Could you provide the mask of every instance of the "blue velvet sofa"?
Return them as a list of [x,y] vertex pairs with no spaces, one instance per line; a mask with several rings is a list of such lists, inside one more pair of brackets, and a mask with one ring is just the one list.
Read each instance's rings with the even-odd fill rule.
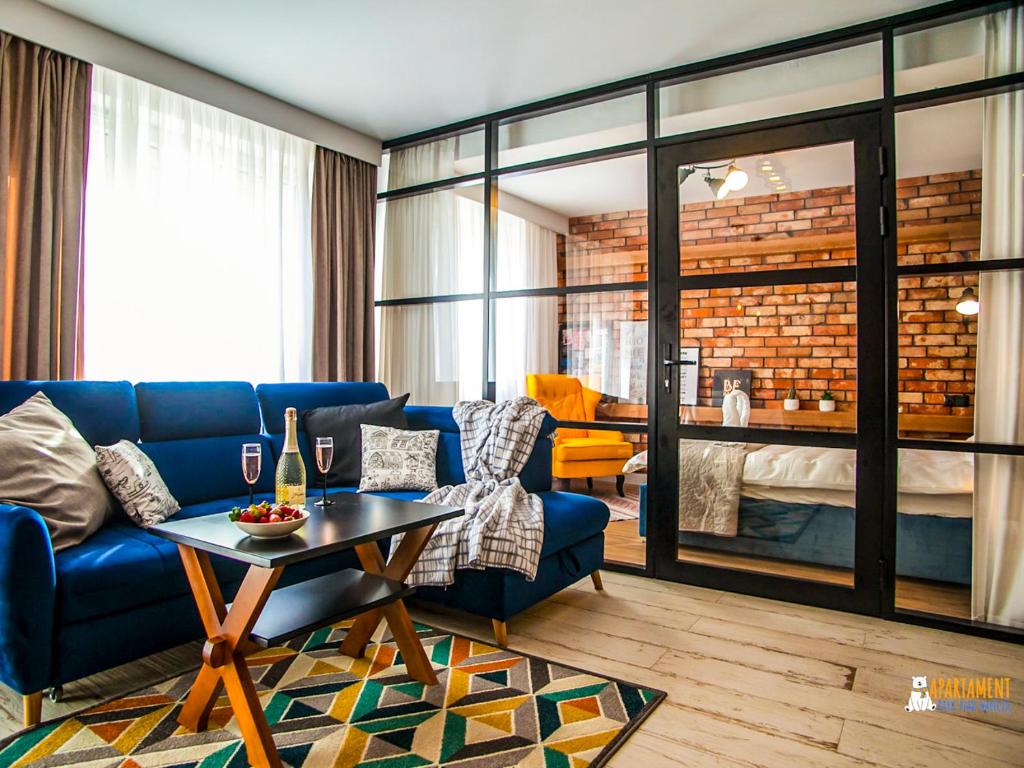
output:
[[[38,710],[39,692],[202,636],[200,624],[175,545],[135,526],[122,514],[80,545],[54,554],[43,519],[30,508],[0,504],[0,681],[26,696],[26,707]],[[258,498],[272,498],[274,467],[283,442],[283,409],[375,402],[389,397],[384,385],[372,383],[251,384],[239,382],[176,382],[131,384],[127,382],[0,382],[0,413],[5,413],[41,390],[70,418],[90,444],[110,444],[122,439],[137,441],[156,466],[181,506],[180,519],[220,512],[248,499],[240,468],[240,444],[259,441],[264,447],[264,464],[256,488]],[[545,533],[541,564],[535,582],[504,570],[458,571],[456,583],[446,589],[421,589],[417,596],[493,619],[496,634],[503,640],[506,619],[590,574],[598,586],[597,570],[603,562],[603,532],[609,518],[605,504],[587,496],[552,491],[550,469],[552,420],[547,422],[521,478],[524,486],[544,499]],[[448,408],[407,407],[410,429],[440,429],[437,465],[439,485],[464,481],[458,429]],[[359,564],[349,550],[285,569],[281,586]],[[243,575],[243,567],[222,557],[212,559],[227,600],[232,598]],[[308,469],[315,466],[302,434],[299,443]],[[383,494],[410,499],[422,497],[420,491]],[[308,470],[310,488],[316,486],[316,473]]]

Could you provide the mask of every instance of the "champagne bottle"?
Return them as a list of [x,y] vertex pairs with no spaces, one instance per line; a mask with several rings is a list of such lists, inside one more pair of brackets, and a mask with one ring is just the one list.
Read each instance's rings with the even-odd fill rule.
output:
[[277,503],[298,507],[304,506],[306,498],[306,476],[304,464],[297,443],[297,416],[295,408],[290,407],[285,410],[285,436],[282,454],[277,464],[275,479],[275,498]]

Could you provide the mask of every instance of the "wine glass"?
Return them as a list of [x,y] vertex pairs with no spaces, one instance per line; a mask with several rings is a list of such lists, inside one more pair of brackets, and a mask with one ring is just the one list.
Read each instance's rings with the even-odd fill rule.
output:
[[333,505],[334,501],[327,499],[327,474],[330,469],[333,459],[333,454],[334,446],[332,437],[316,437],[315,452],[317,467],[323,478],[323,494],[322,498],[314,503],[316,506],[325,507]]
[[250,507],[253,503],[253,498],[254,486],[260,476],[262,452],[260,443],[245,443],[242,447],[242,468],[244,480],[249,486],[249,501]]

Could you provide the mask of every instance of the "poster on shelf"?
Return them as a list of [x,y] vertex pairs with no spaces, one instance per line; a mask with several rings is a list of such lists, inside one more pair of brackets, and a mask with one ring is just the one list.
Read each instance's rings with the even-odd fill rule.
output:
[[751,370],[735,369],[721,369],[714,372],[712,384],[712,406],[721,406],[725,395],[736,389],[742,390],[749,396],[751,395],[752,375]]
[[648,325],[646,321],[626,321],[618,323],[620,360],[619,391],[614,394],[626,401],[634,403],[642,403],[646,402],[647,369]]
[[680,399],[680,405],[697,405],[700,349],[699,347],[680,347],[680,359],[685,364],[679,365],[680,377],[679,387]]

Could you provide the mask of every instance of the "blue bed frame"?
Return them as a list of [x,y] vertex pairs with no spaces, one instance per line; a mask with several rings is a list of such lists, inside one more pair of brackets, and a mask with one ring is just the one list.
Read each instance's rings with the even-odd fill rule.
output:
[[[715,535],[679,531],[679,543],[686,546],[838,567],[853,568],[855,512],[852,508],[818,504],[793,504],[770,500],[756,500],[743,497],[740,502],[739,531],[737,537],[720,537]],[[967,585],[971,583],[972,557],[972,520],[968,518],[950,518],[927,515],[898,514],[897,520],[896,575]],[[647,484],[640,489],[640,536],[646,535]]]

